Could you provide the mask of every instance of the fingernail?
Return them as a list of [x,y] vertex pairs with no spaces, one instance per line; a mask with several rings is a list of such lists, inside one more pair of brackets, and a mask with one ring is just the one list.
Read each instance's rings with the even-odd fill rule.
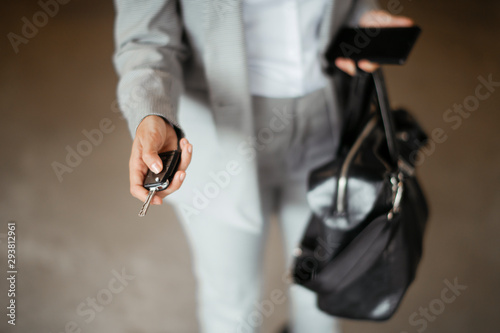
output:
[[181,173],[180,178],[179,176],[181,183],[185,178],[186,173],[185,175],[185,173]]
[[160,165],[156,162],[151,166],[151,170],[156,174],[160,173],[161,171]]

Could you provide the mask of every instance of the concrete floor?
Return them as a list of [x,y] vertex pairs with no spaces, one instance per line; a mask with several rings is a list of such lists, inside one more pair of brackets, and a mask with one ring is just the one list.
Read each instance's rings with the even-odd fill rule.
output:
[[[59,8],[59,12],[15,53],[5,37],[0,47],[0,242],[0,286],[0,332],[108,332],[137,333],[196,332],[194,284],[190,269],[190,253],[183,233],[170,207],[152,208],[146,220],[136,217],[141,204],[129,195],[127,162],[131,141],[125,122],[114,109],[116,77],[111,64],[113,11],[111,2],[73,1]],[[456,129],[443,120],[443,114],[454,105],[472,100],[480,76],[500,82],[499,53],[500,1],[419,1],[401,0],[402,14],[413,17],[424,31],[406,66],[387,70],[392,102],[411,108],[429,132],[441,127],[447,138],[424,155],[419,174],[433,208],[425,243],[425,256],[416,279],[395,318],[382,324],[344,322],[345,332],[414,332],[499,333],[500,225],[500,139],[498,134],[500,89],[496,88]],[[6,243],[8,221],[16,221],[18,270],[16,287],[17,323],[15,327],[7,324]],[[97,129],[105,117],[112,130],[59,181],[52,167],[53,162],[65,163],[68,146],[74,149],[86,138],[81,131]],[[9,32],[20,34],[23,16],[30,18],[41,9],[36,2],[4,0],[0,23],[3,37]],[[273,226],[266,263],[267,284],[265,294],[276,288],[284,290],[281,246],[278,229]],[[443,309],[438,308],[445,281],[455,281],[468,287]],[[263,332],[274,332],[286,319],[286,307],[282,304],[264,323]],[[438,314],[425,321],[412,314],[430,305]],[[106,304],[93,309],[89,302],[96,297]],[[113,278],[123,270],[128,277],[121,283]],[[412,325],[411,318],[421,322]]]

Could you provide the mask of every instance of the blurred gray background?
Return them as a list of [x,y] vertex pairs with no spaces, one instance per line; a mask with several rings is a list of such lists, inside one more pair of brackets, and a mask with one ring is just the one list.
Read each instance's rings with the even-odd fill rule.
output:
[[[0,282],[0,332],[114,332],[135,333],[196,332],[194,287],[189,250],[180,225],[169,207],[153,207],[145,220],[136,217],[141,204],[128,193],[128,162],[131,140],[124,121],[116,111],[115,98],[116,77],[111,62],[113,47],[112,29],[114,13],[111,1],[72,1],[66,4],[15,51],[7,38],[9,31],[21,35],[24,16],[30,20],[41,8],[36,1],[7,1],[2,2],[0,25],[2,38],[0,46]],[[345,332],[459,332],[500,332],[499,299],[500,259],[500,153],[499,123],[500,87],[492,87],[489,97],[474,105],[478,76],[500,82],[500,1],[469,1],[391,0],[403,14],[412,17],[424,30],[405,67],[389,67],[386,72],[393,104],[406,106],[413,111],[430,134],[439,127],[446,137],[430,147],[421,160],[419,175],[433,207],[425,242],[425,254],[416,279],[395,317],[388,322],[375,324],[344,321]],[[7,224],[10,220],[16,222],[17,247],[16,326],[7,325]],[[273,289],[286,290],[282,278],[284,270],[279,231],[273,222],[266,260],[266,287],[264,297]],[[82,131],[96,130],[106,117],[110,129],[97,144],[59,179],[53,169],[53,162],[65,164],[68,146],[74,149],[86,139]],[[279,305],[263,324],[263,332],[273,332],[286,321],[286,305]],[[459,124],[442,119],[447,110],[465,102],[474,110]],[[466,287],[449,304],[440,301],[447,281],[453,281]],[[418,311],[430,307],[428,320]]]

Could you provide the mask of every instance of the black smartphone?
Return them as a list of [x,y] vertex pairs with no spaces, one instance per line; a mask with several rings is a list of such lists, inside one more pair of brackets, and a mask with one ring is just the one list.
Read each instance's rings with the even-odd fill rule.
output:
[[410,27],[372,28],[342,28],[327,50],[325,55],[328,62],[333,63],[336,58],[341,57],[359,60],[364,59],[381,64],[403,64],[406,60],[411,50],[421,31],[417,25]]

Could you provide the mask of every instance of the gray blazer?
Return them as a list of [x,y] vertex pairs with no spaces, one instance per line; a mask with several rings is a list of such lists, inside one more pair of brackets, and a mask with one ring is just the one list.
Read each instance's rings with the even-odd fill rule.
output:
[[[115,26],[116,51],[114,55],[114,64],[120,78],[118,86],[118,98],[120,106],[128,122],[130,132],[134,137],[136,128],[143,118],[149,115],[160,115],[174,125],[183,129],[195,148],[195,152],[183,188],[171,199],[184,205],[187,210],[194,214],[192,208],[199,213],[204,209],[217,208],[216,202],[223,202],[226,193],[235,205],[242,205],[240,211],[247,216],[250,222],[247,226],[255,230],[260,225],[255,211],[259,210],[256,168],[255,161],[244,160],[238,152],[239,143],[253,133],[251,100],[248,87],[241,0],[153,0],[149,1],[127,0],[115,0],[117,15]],[[343,24],[356,24],[363,13],[376,7],[375,0],[332,0],[323,18],[320,29],[321,53],[325,50],[329,40]],[[208,171],[224,170],[228,161],[240,161],[241,173],[231,181],[230,186],[210,201],[208,207],[198,208],[192,198],[211,180],[207,176]],[[215,146],[211,152],[197,150],[197,142],[205,144],[211,137]]]

